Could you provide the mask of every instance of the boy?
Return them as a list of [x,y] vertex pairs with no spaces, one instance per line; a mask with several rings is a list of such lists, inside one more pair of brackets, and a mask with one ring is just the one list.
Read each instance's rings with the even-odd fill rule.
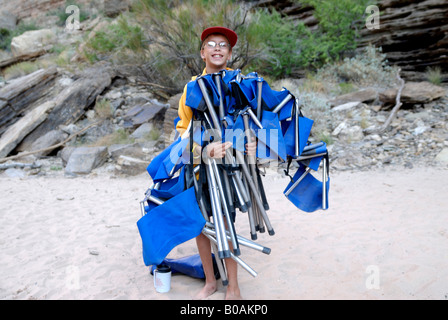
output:
[[[227,28],[221,27],[212,27],[204,30],[201,36],[202,43],[200,53],[201,57],[205,63],[206,67],[203,71],[203,75],[216,73],[224,69],[228,69],[227,64],[231,57],[233,48],[237,41],[237,34],[233,31]],[[206,279],[203,289],[196,295],[195,299],[205,299],[217,290],[217,283],[214,273],[211,252],[211,245],[209,239],[201,233],[196,240]],[[241,296],[237,278],[237,263],[229,257],[225,261],[228,279],[228,284],[226,294],[226,299],[230,300],[237,299],[242,299]],[[180,119],[176,127],[177,131],[181,134],[185,132],[193,116],[193,111],[185,104],[186,100],[186,85],[183,94],[179,102],[179,108],[178,112]],[[213,142],[208,145],[205,151],[206,155],[211,158],[220,159],[224,157],[226,150],[233,145],[229,142],[224,143],[218,142]],[[246,144],[246,152],[251,155],[254,155],[256,151],[256,142],[253,141]],[[202,152],[200,145],[193,148],[193,155],[196,157],[201,156]],[[192,80],[197,79],[194,76]]]

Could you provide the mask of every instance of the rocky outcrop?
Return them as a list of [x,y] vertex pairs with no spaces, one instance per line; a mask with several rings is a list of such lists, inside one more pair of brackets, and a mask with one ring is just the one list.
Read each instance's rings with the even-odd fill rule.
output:
[[[443,73],[448,73],[448,1],[444,0],[381,0],[377,2],[380,10],[380,29],[369,29],[365,27],[360,29],[359,49],[371,45],[381,47],[391,64],[399,66],[402,70],[402,76],[407,79],[424,80],[424,73],[428,67],[440,67]],[[299,4],[294,1],[286,0],[277,1],[267,0],[260,0],[256,5],[260,7],[273,7],[292,20],[299,20],[312,29],[316,28],[318,21],[313,15],[313,8]],[[361,19],[365,19],[369,14],[365,14]],[[448,81],[447,76],[444,81]]]
[[382,48],[390,63],[401,67],[404,77],[413,75],[413,72],[425,72],[428,67],[433,67],[438,66],[446,73],[448,73],[448,2],[444,0],[427,0],[423,1],[419,0],[383,0],[378,2],[381,14],[380,19],[380,28],[370,30],[364,27],[361,31],[360,47],[371,44]]
[[0,135],[11,125],[14,123],[29,110],[33,108],[34,103],[45,98],[53,85],[55,79],[57,75],[57,68],[50,68],[45,70],[41,69],[23,77],[16,79],[9,84],[0,89]]
[[65,4],[65,0],[21,0],[17,1],[13,0],[0,0],[0,5],[1,11],[6,11],[16,16],[17,20],[22,20],[22,19],[31,17],[33,18],[42,15],[43,12],[47,12],[55,9]]
[[85,70],[83,75],[63,90],[53,99],[55,106],[48,116],[46,120],[24,139],[18,149],[20,151],[29,150],[32,144],[39,137],[44,135],[50,131],[56,129],[61,125],[68,125],[77,121],[85,113],[87,108],[95,102],[97,96],[103,92],[111,83],[113,76],[113,70],[107,67],[97,66]]
[[55,104],[51,100],[37,107],[29,112],[23,117],[13,125],[8,128],[5,133],[1,136],[0,143],[0,158],[7,156],[22,140],[25,136],[31,132],[44,121],[48,117],[48,113],[54,108]]
[[[293,20],[299,20],[307,26],[312,28],[318,24],[318,20],[313,16],[313,7],[301,4],[296,1],[286,0],[274,1],[276,0],[260,0],[256,2],[255,6],[262,7],[275,8],[275,10],[280,12],[287,17]],[[245,2],[251,2],[250,0]]]
[[[446,90],[443,88],[425,81],[421,82],[410,82],[406,83],[402,92],[401,97],[401,101],[405,104],[425,104],[438,99],[446,95]],[[397,89],[389,89],[385,91],[380,93],[379,100],[385,103],[393,103],[397,94]]]

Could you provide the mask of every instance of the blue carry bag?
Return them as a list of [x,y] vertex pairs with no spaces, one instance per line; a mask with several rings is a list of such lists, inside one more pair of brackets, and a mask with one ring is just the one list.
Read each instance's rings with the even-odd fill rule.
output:
[[[297,208],[306,212],[313,212],[318,210],[323,209],[323,183],[310,174],[306,174],[302,181],[291,191],[287,197]],[[306,168],[305,166],[300,166],[297,170],[292,180],[285,189],[284,193],[303,175],[305,174]],[[326,185],[326,194],[325,198],[326,206],[324,207],[328,208],[328,194],[330,182],[330,178],[328,178]]]
[[178,245],[198,236],[202,231],[205,224],[205,220],[199,208],[196,198],[195,192],[193,186],[154,208],[137,222],[138,229],[141,237],[143,250],[143,257],[145,265],[158,265],[162,262],[172,249]]

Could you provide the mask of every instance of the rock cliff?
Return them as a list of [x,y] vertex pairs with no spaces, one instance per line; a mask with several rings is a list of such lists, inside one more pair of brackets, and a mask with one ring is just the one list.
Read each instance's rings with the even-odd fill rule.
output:
[[[399,66],[402,70],[403,77],[415,80],[423,80],[423,73],[430,67],[440,67],[443,73],[448,74],[448,1],[444,0],[381,0],[377,2],[380,10],[380,22],[379,29],[369,29],[365,27],[360,30],[359,48],[365,47],[370,44],[382,48],[390,63]],[[275,1],[269,0],[260,0],[256,5],[262,7],[273,7],[289,18],[302,21],[310,28],[315,28],[318,23],[317,19],[313,17],[313,7],[304,6],[288,0]],[[448,76],[443,80],[448,82]]]

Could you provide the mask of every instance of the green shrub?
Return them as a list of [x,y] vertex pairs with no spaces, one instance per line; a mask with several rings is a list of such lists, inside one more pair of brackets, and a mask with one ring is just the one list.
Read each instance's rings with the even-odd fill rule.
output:
[[189,78],[202,72],[204,65],[199,53],[201,44],[200,37],[202,31],[207,27],[219,25],[234,29],[239,35],[238,45],[234,49],[229,67],[242,68],[248,63],[247,54],[248,47],[243,30],[243,25],[247,15],[247,11],[239,2],[230,0],[213,1],[199,0],[192,0],[187,2],[179,0],[164,1],[158,0],[141,0],[135,2],[131,10],[135,15],[136,19],[146,32],[145,36],[149,44],[149,54],[145,68],[148,79],[158,79],[163,85],[181,88]]
[[40,69],[40,65],[38,63],[30,61],[24,61],[12,65],[4,69],[5,80],[10,80],[16,78],[29,74]]
[[145,69],[147,79],[158,79],[157,83],[170,87],[182,88],[186,81],[193,75],[200,74],[205,66],[199,54],[200,48],[200,33],[207,27],[218,25],[224,26],[234,30],[238,35],[238,42],[232,53],[232,58],[228,66],[235,69],[241,69],[246,73],[253,71],[257,71],[264,76],[276,79],[291,74],[297,67],[296,62],[300,54],[298,48],[300,36],[307,31],[302,25],[297,26],[282,18],[278,12],[265,9],[251,10],[250,6],[239,1],[229,0],[192,0],[187,3],[179,0],[166,1],[156,0],[141,0],[134,3],[132,10],[138,22],[146,32],[145,36],[149,43],[149,53]]
[[373,46],[368,46],[352,58],[345,58],[341,61],[325,65],[318,70],[315,77],[320,81],[324,81],[327,85],[327,87],[338,86],[336,93],[341,94],[341,83],[349,83],[353,86],[374,86],[383,87],[393,85],[396,80],[396,68],[390,66],[385,54],[383,54],[381,48],[376,48]]
[[108,100],[103,98],[104,99],[97,100],[94,107],[94,110],[100,119],[108,119],[112,118],[113,114],[113,110],[111,105],[109,101]]
[[149,141],[156,141],[160,138],[161,134],[160,132],[157,128],[153,128],[151,131],[144,136],[144,140]]
[[350,82],[342,82],[340,83],[339,84],[339,93],[337,94],[346,94],[351,92],[354,91],[354,85]]
[[30,61],[24,61],[10,65],[3,70],[3,75],[5,80],[9,80],[23,76],[31,73],[40,69],[45,69],[51,66],[57,65],[57,57],[49,56],[38,60]]
[[367,5],[374,4],[375,1],[365,0],[340,0],[336,1],[330,0],[295,0],[299,3],[312,6],[315,9],[313,14],[319,22],[317,30],[312,32],[306,29],[299,47],[301,53],[298,62],[299,66],[318,68],[327,63],[338,60],[345,52],[356,49],[356,40],[359,36],[358,29],[364,25],[365,11]]
[[270,76],[275,78],[279,78],[290,75],[297,66],[297,62],[300,58],[301,53],[300,48],[300,41],[307,32],[306,28],[301,23],[297,26],[283,19],[278,11],[257,10],[252,15],[250,21],[243,29],[255,55],[249,61],[248,71],[257,71],[262,74]]
[[86,43],[84,53],[90,62],[106,59],[108,59],[113,55],[119,54],[127,51],[128,50],[135,52],[139,52],[143,50],[144,46],[144,40],[142,28],[137,25],[131,25],[128,20],[124,15],[120,15],[115,23],[111,23],[105,28],[96,32]]
[[442,81],[442,73],[440,67],[436,67],[432,68],[428,68],[425,73],[426,79],[430,82],[436,85],[440,85]]
[[250,9],[250,6],[240,1],[224,0],[193,0],[188,2],[177,0],[166,1],[156,0],[139,0],[134,3],[132,10],[138,22],[146,32],[145,35],[150,44],[150,53],[146,67],[149,78],[158,78],[160,74],[169,75],[171,83],[165,83],[174,86],[178,83],[184,83],[190,76],[200,74],[204,66],[199,56],[200,34],[204,28],[214,25],[220,25],[231,28],[237,32],[239,39],[228,67],[243,69],[245,73],[257,70],[261,75],[277,79],[293,75],[304,69],[312,70],[333,61],[337,61],[343,54],[356,48],[357,31],[364,22],[366,5],[373,2],[368,0],[295,0],[300,3],[314,7],[314,16],[320,21],[317,30],[312,30],[300,22],[292,22],[273,9]]
[[373,4],[368,0],[296,0],[296,2],[314,7],[314,15],[319,22],[317,30],[311,30],[300,21],[295,25],[283,17],[273,9],[270,14],[264,10],[260,10],[254,13],[253,22],[247,26],[252,45],[258,46],[262,53],[252,65],[253,69],[260,69],[276,78],[289,76],[299,70],[307,69],[314,70],[319,68],[326,64],[336,61],[341,58],[343,54],[354,50],[357,44],[358,30],[364,23],[365,9],[368,4]]
[[[87,143],[88,146],[110,146],[116,144],[130,144],[135,142],[135,138],[131,137],[129,132],[123,128],[119,128],[119,129],[110,134],[108,134],[99,138],[98,140],[93,142]],[[80,145],[83,145],[82,141]]]
[[11,39],[11,31],[7,29],[3,28],[0,28],[0,49],[3,50],[7,50],[10,45]]

